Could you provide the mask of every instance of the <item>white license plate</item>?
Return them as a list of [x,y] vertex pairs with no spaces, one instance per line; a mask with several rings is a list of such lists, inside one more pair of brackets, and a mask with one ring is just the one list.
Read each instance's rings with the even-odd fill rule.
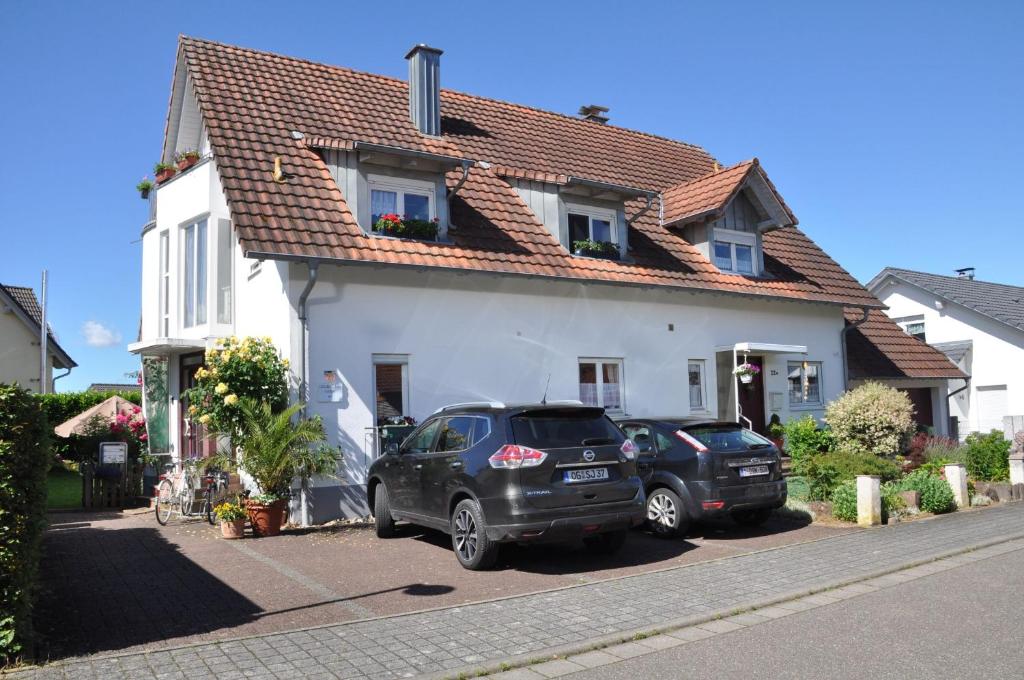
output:
[[586,482],[605,480],[609,479],[609,474],[607,468],[601,467],[597,468],[582,468],[563,471],[563,476],[564,482],[568,484]]
[[739,477],[748,477],[764,475],[769,475],[769,466],[764,465],[744,467],[739,468]]

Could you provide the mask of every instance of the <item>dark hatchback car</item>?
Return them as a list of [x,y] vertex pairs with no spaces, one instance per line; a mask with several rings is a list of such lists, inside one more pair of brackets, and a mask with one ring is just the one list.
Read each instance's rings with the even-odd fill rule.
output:
[[490,403],[449,406],[435,413],[398,445],[393,446],[370,466],[367,486],[368,502],[374,513],[377,533],[381,538],[394,535],[396,519],[449,532],[458,561],[468,569],[486,569],[494,564],[500,543],[582,539],[589,549],[606,553],[617,551],[624,544],[629,529],[644,522],[646,507],[642,484],[636,473],[636,447],[600,409],[569,404],[511,405]]
[[654,533],[666,537],[684,535],[692,522],[711,517],[730,516],[741,525],[756,526],[767,520],[773,509],[784,505],[787,498],[787,487],[782,475],[780,453],[771,441],[733,422],[698,422],[670,419],[621,419],[617,423],[638,446],[638,473],[643,481],[647,497],[647,524]]

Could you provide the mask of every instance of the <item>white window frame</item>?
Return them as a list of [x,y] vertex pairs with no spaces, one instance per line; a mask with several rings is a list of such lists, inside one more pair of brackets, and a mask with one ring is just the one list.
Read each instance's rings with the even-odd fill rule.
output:
[[[710,254],[712,263],[722,271],[735,274],[750,276],[759,276],[759,255],[757,247],[757,238],[755,234],[730,229],[716,228],[713,232],[713,236],[710,246]],[[750,246],[751,250],[751,273],[740,273],[737,266],[736,245]],[[715,253],[715,246],[718,241],[730,245],[731,268],[725,269],[719,266],[717,257]]]
[[566,231],[569,251],[571,251],[573,240],[569,220],[569,215],[574,214],[588,217],[588,239],[593,241],[593,219],[609,221],[611,242],[617,246],[619,242],[616,211],[602,208],[571,203],[566,202]]
[[[927,329],[924,315],[914,315],[912,316],[893,319],[894,322],[897,323],[904,332],[912,337],[916,337],[910,330],[910,326],[920,324],[922,327],[922,332],[927,338]],[[925,342],[927,341],[922,338],[917,338]]]
[[[428,220],[433,220],[437,218],[436,201],[436,185],[428,181],[377,175],[369,175],[367,179],[367,196],[369,203],[368,215],[371,222],[373,218],[372,195],[373,190],[392,192],[396,193],[396,213],[402,218],[405,214],[405,192],[424,195],[428,196]],[[370,233],[374,225],[370,224]]]
[[[582,385],[579,381],[579,367],[585,364],[594,364],[596,373],[597,396],[598,406],[606,409],[608,413],[617,414],[622,414],[626,411],[625,396],[626,392],[625,388],[624,361],[620,358],[596,357],[580,357],[578,361],[576,378],[577,386]],[[619,400],[620,404],[618,408],[608,408],[604,403],[604,386],[602,365],[613,364],[617,366],[619,379]]]
[[689,401],[690,393],[689,377],[690,375],[690,367],[696,365],[698,368],[700,379],[700,386],[701,404],[695,407],[691,401],[689,404],[689,409],[691,413],[704,413],[709,412],[709,407],[707,403],[707,394],[706,361],[703,359],[689,359],[687,362],[687,396]]
[[170,337],[170,247],[170,230],[162,230],[158,236],[158,268],[159,272],[158,287],[158,337]]
[[[820,409],[824,403],[823,361],[786,361],[786,383],[787,401],[791,410],[810,409]],[[807,393],[807,373],[805,368],[810,365],[817,366],[818,388],[818,401],[808,401],[806,397]],[[800,368],[802,401],[794,402],[789,382],[789,375],[795,365]]]
[[[211,316],[210,301],[211,260],[210,227],[211,219],[209,213],[205,213],[184,222],[179,226],[180,234],[180,288],[181,294],[180,313],[181,327],[190,329],[209,325]],[[189,324],[186,315],[186,289],[187,244],[188,232],[191,228],[196,230],[196,251],[192,270],[193,284],[193,321]],[[205,280],[201,288],[205,294],[204,306],[205,318],[200,322],[197,317],[200,285],[198,253],[199,249],[198,226],[205,221],[205,242],[204,246],[205,262]]]

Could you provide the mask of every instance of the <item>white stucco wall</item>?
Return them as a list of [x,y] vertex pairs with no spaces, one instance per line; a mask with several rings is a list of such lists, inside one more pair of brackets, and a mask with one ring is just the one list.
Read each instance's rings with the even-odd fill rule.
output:
[[[33,393],[40,392],[40,350],[39,339],[13,311],[5,311],[0,303],[0,383],[16,383]],[[53,355],[48,357],[47,374],[48,385],[52,387]]]
[[[550,374],[549,400],[578,399],[578,360],[582,357],[622,358],[625,412],[638,416],[688,416],[687,360],[704,359],[706,368],[707,416],[717,417],[715,348],[744,341],[807,345],[809,361],[822,361],[822,389],[826,403],[842,390],[839,332],[843,323],[839,308],[799,303],[752,301],[733,297],[439,272],[428,273],[381,268],[324,266],[309,303],[310,325],[311,412],[324,417],[332,444],[340,445],[345,453],[347,483],[362,484],[371,453],[366,432],[374,423],[373,354],[408,355],[411,415],[420,421],[444,404],[472,401],[539,402]],[[782,392],[781,420],[809,413],[820,418],[822,409],[790,409],[787,398],[786,361],[804,356],[767,355],[765,369],[765,398],[771,392]],[[344,389],[339,403],[321,402],[316,388],[324,371],[337,371]],[[296,267],[291,289],[299,290],[305,281],[304,267]]]
[[[924,317],[926,339],[929,344],[970,340],[974,345],[962,366],[971,376],[971,388],[951,400],[951,414],[961,418],[961,434],[977,431],[983,416],[978,408],[978,390],[1006,385],[1007,413],[987,415],[991,418],[1006,415],[1024,415],[1024,371],[1018,368],[1024,364],[1024,334],[955,303],[945,302],[940,310],[936,304],[939,298],[917,287],[890,279],[881,283],[874,292],[890,308],[885,312],[893,319],[919,315]],[[964,381],[956,380],[948,382],[950,391],[960,388]]]

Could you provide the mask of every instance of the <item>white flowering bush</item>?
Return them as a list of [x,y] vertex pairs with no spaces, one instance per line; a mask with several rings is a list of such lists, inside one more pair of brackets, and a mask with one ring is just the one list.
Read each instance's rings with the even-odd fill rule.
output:
[[893,388],[877,383],[869,382],[845,393],[828,405],[824,419],[831,429],[838,450],[850,453],[869,453],[881,456],[902,453],[915,425],[913,419],[913,406],[905,394]]
[[239,432],[242,416],[240,400],[248,398],[258,403],[267,403],[274,414],[286,408],[288,403],[288,360],[280,357],[270,338],[247,337],[240,339],[233,336],[219,341],[205,353],[205,365],[195,371],[196,386],[185,393],[189,406],[189,414],[214,431],[232,434]]

